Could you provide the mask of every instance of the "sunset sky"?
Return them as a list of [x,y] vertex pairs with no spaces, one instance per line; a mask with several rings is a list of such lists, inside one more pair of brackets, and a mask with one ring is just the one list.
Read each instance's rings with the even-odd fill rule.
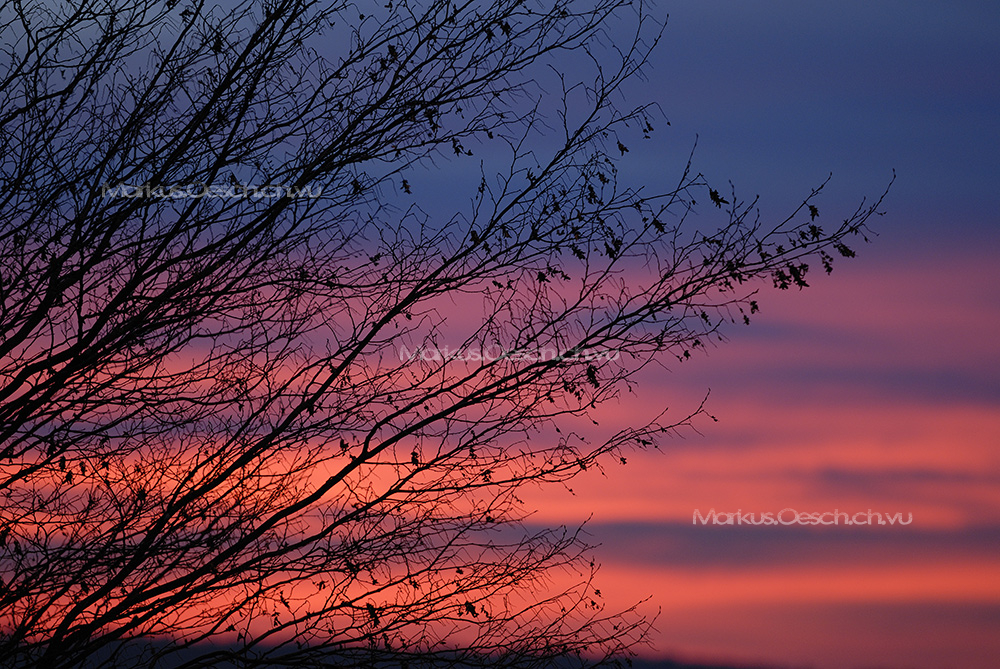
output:
[[[126,3],[107,3],[77,26],[41,0],[34,10],[0,9],[11,65],[0,129],[0,284],[0,428],[0,663],[72,665],[190,656],[280,664],[525,661],[625,655],[647,619],[657,619],[643,669],[675,660],[747,669],[995,669],[1000,666],[1000,3],[995,0],[610,0],[620,16],[583,0],[517,2],[492,17],[489,2],[367,0],[292,6],[165,2],[128,18]],[[770,286],[817,244],[837,256],[829,276],[811,254],[807,289]],[[634,42],[670,14],[642,76],[630,79]],[[621,363],[554,357],[590,346],[622,354]],[[553,354],[542,362],[488,355],[489,349]],[[834,524],[768,522],[802,513],[837,519]],[[871,243],[846,236],[857,258],[840,241],[863,219]],[[580,526],[600,572],[574,542]],[[169,186],[200,187],[187,200]],[[305,183],[308,198],[283,199]]]
[[[655,647],[648,654],[797,666],[906,668],[995,667],[1000,653],[1000,382],[1000,47],[1000,6],[990,2],[661,2],[671,21],[645,81],[635,94],[653,93],[672,124],[630,158],[637,173],[674,175],[699,135],[694,167],[715,183],[733,182],[742,198],[760,195],[762,216],[783,216],[832,172],[830,185],[817,202],[823,216],[846,218],[864,196],[878,197],[896,169],[898,177],[883,206],[887,214],[872,224],[879,236],[827,277],[813,274],[810,290],[761,293],[761,313],[752,326],[728,329],[728,342],[683,365],[646,371],[638,391],[605,412],[605,424],[637,422],[666,406],[679,413],[692,410],[710,389],[708,409],[718,420],[702,419],[659,452],[631,454],[626,466],[609,466],[574,483],[573,492],[541,491],[531,498],[539,524],[589,520],[609,603],[626,604],[651,595],[647,611],[661,610]],[[913,513],[909,526],[740,527],[692,525],[693,510],[723,512],[872,511]]]

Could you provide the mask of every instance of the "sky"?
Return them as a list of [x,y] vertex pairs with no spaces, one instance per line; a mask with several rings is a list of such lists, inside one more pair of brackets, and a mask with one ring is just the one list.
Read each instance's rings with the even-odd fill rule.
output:
[[[624,425],[662,409],[691,410],[710,391],[707,409],[719,421],[701,420],[657,452],[629,454],[628,464],[586,474],[567,490],[541,490],[529,497],[538,524],[588,522],[609,604],[625,605],[649,596],[645,611],[660,612],[650,655],[829,668],[927,669],[995,667],[1000,653],[1000,410],[1000,60],[1000,5],[991,2],[701,1],[660,2],[656,11],[669,12],[669,24],[646,77],[629,95],[653,94],[671,124],[628,157],[636,174],[675,174],[698,137],[694,168],[715,184],[731,182],[744,199],[759,195],[763,217],[785,215],[831,173],[833,179],[816,203],[825,216],[846,218],[864,197],[878,198],[896,170],[897,178],[873,227],[878,236],[827,277],[810,274],[811,289],[761,293],[761,313],[749,327],[727,330],[729,341],[680,366],[646,371],[637,391],[605,411],[604,421]],[[879,512],[913,514],[908,525],[764,526],[693,524],[693,513],[724,512]]]
[[[896,173],[880,217],[870,223],[877,236],[827,277],[814,269],[808,290],[762,291],[761,312],[750,326],[726,329],[728,341],[669,368],[647,367],[633,393],[600,410],[606,430],[647,420],[664,408],[681,417],[705,399],[715,421],[704,417],[653,452],[628,453],[627,463],[588,472],[572,483],[573,493],[558,487],[522,494],[538,526],[585,523],[601,569],[598,583],[611,610],[648,598],[640,609],[659,618],[648,656],[829,669],[987,669],[1000,653],[1000,204],[1000,3],[926,0],[658,0],[653,11],[670,19],[644,79],[626,87],[628,101],[657,101],[669,122],[621,160],[622,175],[672,185],[697,140],[693,166],[715,185],[731,184],[744,200],[759,195],[763,219],[784,218],[816,186],[833,176],[816,203],[824,219],[835,222],[880,195]],[[830,512],[900,514],[913,520],[904,525],[704,525],[694,519],[713,510],[722,513]],[[438,189],[454,191],[451,180],[440,180]]]

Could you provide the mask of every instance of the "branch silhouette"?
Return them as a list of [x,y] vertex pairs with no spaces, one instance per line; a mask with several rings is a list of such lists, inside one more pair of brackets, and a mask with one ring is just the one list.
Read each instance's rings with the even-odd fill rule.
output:
[[[750,322],[758,286],[805,287],[808,263],[847,255],[882,201],[862,205],[839,225],[821,229],[813,191],[787,219],[764,225],[753,203],[721,195],[687,164],[678,183],[653,194],[621,182],[617,169],[659,117],[655,106],[623,107],[622,86],[638,76],[662,30],[642,5],[623,0],[369,3],[268,0],[214,6],[204,2],[8,3],[0,12],[0,298],[0,653],[12,667],[280,665],[331,662],[370,666],[549,666],[555,658],[587,665],[628,657],[644,640],[651,623],[636,610],[607,611],[594,584],[594,565],[579,530],[529,528],[518,492],[530,484],[561,484],[630,450],[651,447],[699,413],[603,433],[583,427],[647,364],[679,364],[731,322]],[[721,211],[712,231],[688,220],[702,194]],[[442,198],[436,178],[467,199]]]

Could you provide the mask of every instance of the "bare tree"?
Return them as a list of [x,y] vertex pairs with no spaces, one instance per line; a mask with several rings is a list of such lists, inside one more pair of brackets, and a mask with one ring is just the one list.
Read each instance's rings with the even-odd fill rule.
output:
[[[650,625],[637,611],[605,611],[586,544],[571,530],[528,531],[518,492],[526,484],[562,482],[629,449],[649,447],[691,418],[659,418],[596,439],[578,423],[625,389],[642,365],[682,361],[729,322],[749,320],[758,283],[804,287],[809,257],[830,269],[833,251],[851,257],[846,238],[860,234],[877,207],[864,205],[830,230],[819,226],[813,192],[786,220],[760,222],[754,204],[714,190],[687,166],[678,184],[653,193],[619,182],[616,165],[659,118],[653,106],[625,107],[621,86],[638,75],[662,27],[640,5],[624,0],[362,2],[271,0],[224,5],[80,0],[74,3],[12,2],[0,9],[4,58],[0,79],[0,653],[11,666],[254,666],[550,664],[557,657],[586,664],[630,655]],[[711,230],[684,222],[701,194],[720,222]]]

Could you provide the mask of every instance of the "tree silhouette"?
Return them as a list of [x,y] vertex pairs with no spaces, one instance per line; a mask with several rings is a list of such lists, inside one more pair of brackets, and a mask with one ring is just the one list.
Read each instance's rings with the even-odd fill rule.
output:
[[[863,206],[829,231],[816,224],[815,190],[787,219],[765,226],[752,203],[722,196],[687,164],[679,183],[653,194],[620,182],[616,166],[658,118],[653,106],[623,109],[622,85],[638,75],[660,33],[642,5],[625,1],[323,2],[280,0],[231,4],[79,1],[75,3],[7,3],[0,11],[0,150],[0,653],[11,666],[349,666],[547,665],[556,658],[584,663],[629,656],[650,626],[636,611],[607,612],[593,583],[594,564],[577,530],[529,530],[517,492],[529,484],[559,483],[630,449],[650,447],[692,417],[654,420],[600,437],[578,427],[649,362],[683,361],[728,322],[749,321],[758,283],[803,287],[810,257],[830,269],[834,250],[845,256],[877,206]],[[723,211],[711,232],[686,220],[701,194]]]

